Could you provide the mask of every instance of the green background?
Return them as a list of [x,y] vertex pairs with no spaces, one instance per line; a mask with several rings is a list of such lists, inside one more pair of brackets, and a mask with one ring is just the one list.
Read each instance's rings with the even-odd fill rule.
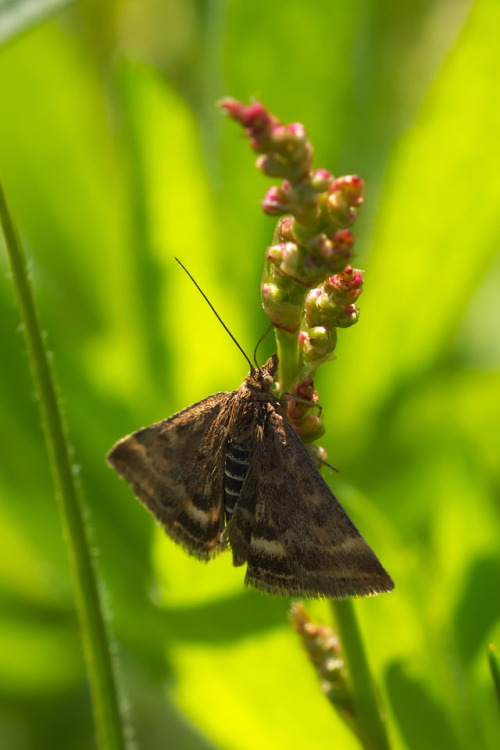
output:
[[[357,266],[367,270],[359,325],[340,333],[336,361],[320,371],[318,385],[327,432],[322,441],[340,474],[331,477],[331,486],[397,583],[393,594],[355,602],[370,660],[387,712],[394,749],[492,749],[499,747],[499,716],[486,655],[489,641],[500,645],[500,335],[500,149],[500,4],[494,0],[379,1],[157,0],[122,2],[10,2],[0,3],[0,174],[25,244],[41,319],[53,360],[81,480],[130,723],[140,748],[247,750],[308,747],[353,750],[359,745],[327,702],[288,619],[289,602],[242,589],[243,570],[232,568],[228,555],[204,566],[168,541],[103,460],[108,449],[121,436],[215,392],[235,389],[246,373],[245,361],[172,258],[177,254],[191,270],[247,352],[266,327],[258,290],[264,252],[275,223],[261,213],[259,202],[271,183],[253,168],[254,157],[236,125],[220,115],[214,104],[223,95],[260,100],[284,122],[303,122],[316,150],[316,164],[339,174],[358,173],[366,180],[366,200],[356,227]],[[66,552],[4,249],[0,253],[1,398],[0,523],[0,746],[9,750],[92,748],[92,720]],[[332,622],[327,602],[307,604],[316,620]],[[270,336],[260,356],[273,351]]]

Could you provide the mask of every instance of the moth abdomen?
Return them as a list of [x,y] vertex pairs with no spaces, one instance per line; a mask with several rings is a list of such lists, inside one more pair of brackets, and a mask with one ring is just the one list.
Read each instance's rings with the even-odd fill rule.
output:
[[244,446],[234,443],[228,442],[225,455],[224,474],[224,504],[226,515],[226,520],[229,521],[239,496],[248,471],[250,455],[250,451]]

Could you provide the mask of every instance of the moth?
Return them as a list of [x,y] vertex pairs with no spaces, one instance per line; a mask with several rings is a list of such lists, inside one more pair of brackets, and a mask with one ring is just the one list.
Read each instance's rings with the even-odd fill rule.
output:
[[287,417],[283,407],[271,390],[278,367],[278,356],[274,355],[261,367],[253,367],[239,388],[231,392],[216,393],[168,418],[125,437],[113,447],[107,458],[112,468],[130,484],[135,494],[163,527],[169,536],[197,558],[208,560],[230,547],[234,566],[247,565],[245,583],[267,593],[290,596],[341,598],[370,595],[391,591],[394,585],[390,577],[331,492]]

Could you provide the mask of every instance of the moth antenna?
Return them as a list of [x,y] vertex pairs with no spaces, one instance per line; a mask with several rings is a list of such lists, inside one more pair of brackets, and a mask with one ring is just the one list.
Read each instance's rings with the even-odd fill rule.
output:
[[258,369],[259,366],[257,360],[257,352],[258,348],[264,339],[268,334],[273,327],[273,324],[271,323],[264,333],[261,336],[258,340],[254,349],[253,356],[254,362]]
[[247,361],[251,370],[255,369],[251,361],[235,337],[224,322],[207,296],[192,275],[178,258],[174,256],[174,258],[188,276],[203,297],[218,320],[236,345]]

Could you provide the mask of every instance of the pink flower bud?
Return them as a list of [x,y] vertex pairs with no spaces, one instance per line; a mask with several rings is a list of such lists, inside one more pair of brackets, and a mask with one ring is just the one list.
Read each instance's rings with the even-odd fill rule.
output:
[[310,291],[307,295],[306,300],[306,305],[317,305],[321,296],[322,296],[323,292],[320,287],[316,287]]
[[306,378],[303,382],[298,384],[294,390],[294,392],[299,398],[311,401],[311,407],[317,403],[317,395],[314,390],[314,382],[312,377]]
[[312,408],[317,406],[318,395],[314,390],[314,383],[312,378],[308,378],[303,382],[294,387],[294,394],[295,398],[292,397],[288,398],[287,410],[287,414],[290,419],[295,422],[299,420]]
[[275,124],[276,120],[263,106],[260,102],[254,102],[245,109],[244,116],[242,122],[254,137],[269,131],[273,126]]
[[284,216],[278,223],[276,231],[277,237],[284,242],[290,241],[295,242],[296,238],[294,232],[294,222],[293,217],[289,216]]
[[337,178],[331,185],[329,189],[330,193],[342,193],[345,200],[348,205],[354,207],[359,207],[363,202],[364,181],[358,175],[350,175]]
[[332,182],[329,188],[329,194],[326,203],[328,210],[333,221],[341,225],[349,225],[353,223],[357,215],[357,208],[363,203],[363,181],[356,175],[339,177]]
[[273,127],[278,123],[277,119],[268,112],[261,103],[255,102],[247,106],[236,100],[228,97],[219,102],[221,109],[234,119],[242,124],[245,128],[246,134],[250,139],[252,147],[257,151],[263,151],[267,150],[266,145],[269,140]]
[[329,187],[333,181],[333,177],[330,172],[322,168],[320,168],[315,170],[311,177],[311,184],[314,190],[318,192],[323,192],[329,189]]
[[287,126],[280,124],[276,124],[272,132],[273,139],[274,145],[278,147],[283,142],[290,140]]
[[338,254],[341,254],[346,257],[350,255],[354,242],[354,235],[349,229],[340,229],[333,234],[330,238]]
[[296,421],[292,420],[292,423],[297,433],[303,440],[312,441],[319,439],[324,434],[325,430],[324,425],[320,417],[317,414],[309,413],[303,416],[300,420]]
[[290,205],[283,187],[277,186],[272,186],[266,193],[264,200],[262,202],[262,206],[263,210],[267,215],[274,216],[280,215],[288,211]]
[[294,123],[286,125],[275,124],[272,130],[272,138],[278,150],[281,150],[282,146],[286,144],[288,151],[292,147],[304,143],[307,137],[304,126],[300,123]]
[[353,269],[352,265],[347,265],[343,271],[328,278],[324,284],[325,291],[329,294],[337,305],[348,305],[354,303],[358,298],[362,292],[363,278],[363,272],[358,269]]
[[292,123],[287,126],[288,131],[295,141],[305,141],[307,137],[306,131],[302,123],[296,122],[298,123]]

